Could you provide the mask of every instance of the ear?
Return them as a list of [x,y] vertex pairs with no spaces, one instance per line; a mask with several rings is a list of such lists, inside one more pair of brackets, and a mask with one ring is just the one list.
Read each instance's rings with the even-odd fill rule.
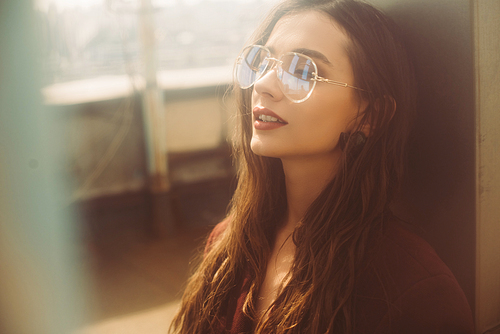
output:
[[384,95],[385,104],[387,107],[386,113],[387,111],[389,114],[389,122],[394,117],[397,107],[396,101],[395,100],[392,96],[388,95]]
[[388,95],[384,95],[383,97],[379,98],[376,99],[374,103],[374,109],[378,112],[383,112],[382,108],[386,108],[385,113],[386,111],[389,115],[389,119],[390,121],[393,117],[395,113],[397,106],[395,99],[392,96]]
[[[388,114],[388,123],[394,116],[396,111],[397,105],[395,99],[389,95],[385,95],[381,98],[377,98],[374,102],[373,107],[377,113],[384,112]],[[366,137],[369,137],[372,129],[372,121],[371,117],[368,117],[364,125],[363,125],[357,130],[364,133]],[[368,107],[366,107],[364,112],[366,112]],[[385,111],[381,110],[385,107]]]

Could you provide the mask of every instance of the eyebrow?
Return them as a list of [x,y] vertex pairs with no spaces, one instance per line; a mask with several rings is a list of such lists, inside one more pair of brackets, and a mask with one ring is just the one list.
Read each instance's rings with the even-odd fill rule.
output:
[[[325,55],[318,51],[306,48],[297,48],[292,50],[292,52],[295,52],[303,54],[321,61],[326,64],[330,66],[334,66],[333,65],[328,59]],[[272,52],[270,53],[275,53],[275,49],[273,47],[265,46]]]
[[294,52],[300,53],[319,60],[328,65],[333,66],[333,65],[328,59],[325,55],[318,51],[305,48],[300,48],[292,50]]

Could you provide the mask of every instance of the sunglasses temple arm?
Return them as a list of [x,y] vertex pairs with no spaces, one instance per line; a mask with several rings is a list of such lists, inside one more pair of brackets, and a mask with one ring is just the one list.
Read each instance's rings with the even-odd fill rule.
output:
[[323,82],[330,84],[335,85],[346,87],[347,87],[359,90],[366,92],[369,92],[365,90],[354,86],[349,85],[349,84],[336,81],[327,79],[316,75],[317,76],[313,79],[316,81]]

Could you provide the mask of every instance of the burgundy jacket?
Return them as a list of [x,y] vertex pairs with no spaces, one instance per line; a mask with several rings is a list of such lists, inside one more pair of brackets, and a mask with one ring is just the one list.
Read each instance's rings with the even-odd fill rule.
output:
[[[438,333],[443,334],[475,333],[472,315],[467,299],[451,271],[442,261],[428,243],[393,220],[386,225],[382,242],[373,253],[366,270],[361,277],[356,296],[356,333],[363,334],[401,333],[408,334]],[[246,278],[237,288],[229,303],[226,317],[221,320],[221,332],[232,334],[251,333],[253,326],[252,321],[243,314],[242,307],[251,283]],[[227,220],[216,226],[210,235],[207,244],[207,249],[227,227]]]

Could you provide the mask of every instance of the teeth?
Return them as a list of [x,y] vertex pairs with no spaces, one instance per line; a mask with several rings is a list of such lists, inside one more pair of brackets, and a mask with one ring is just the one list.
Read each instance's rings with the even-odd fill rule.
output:
[[265,122],[279,122],[278,118],[272,117],[273,116],[263,115],[259,115],[259,119]]

